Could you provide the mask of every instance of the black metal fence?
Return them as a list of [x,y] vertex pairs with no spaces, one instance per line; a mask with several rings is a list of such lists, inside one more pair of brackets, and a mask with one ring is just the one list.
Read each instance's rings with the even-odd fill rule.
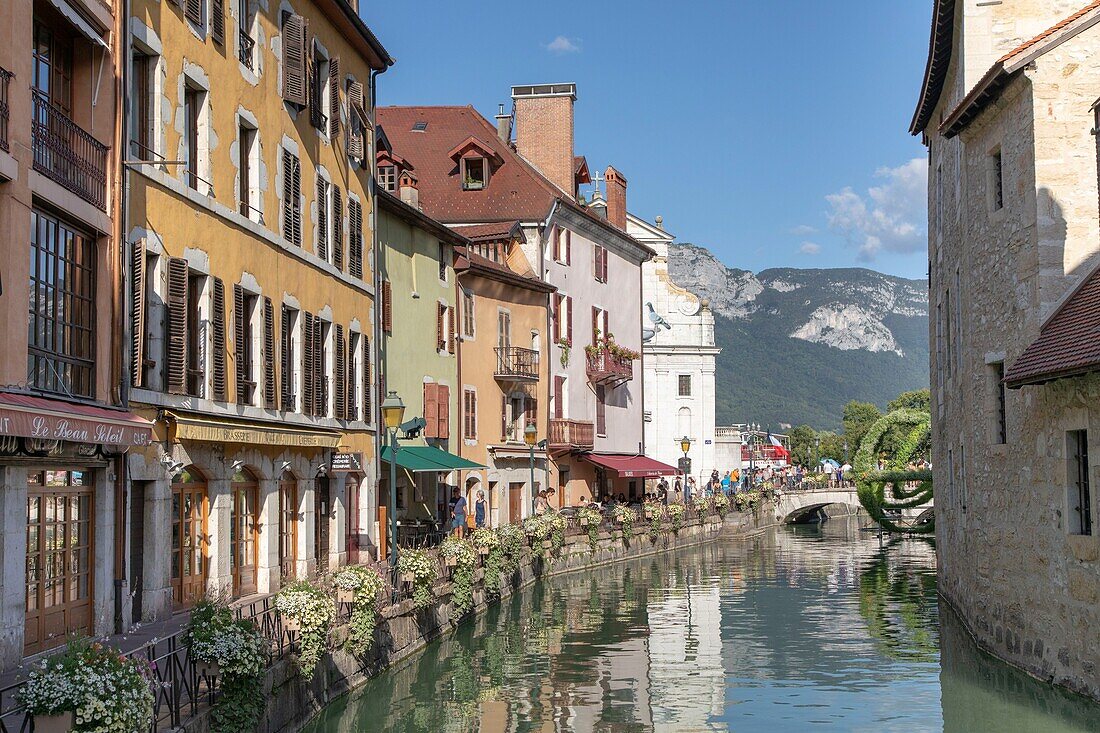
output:
[[13,76],[12,72],[0,67],[0,149],[6,152],[10,152],[9,133],[9,124],[10,112],[9,93],[10,81]]
[[42,92],[33,90],[32,140],[34,169],[55,181],[68,190],[101,209],[105,209],[106,197],[107,146],[102,143],[76,124]]

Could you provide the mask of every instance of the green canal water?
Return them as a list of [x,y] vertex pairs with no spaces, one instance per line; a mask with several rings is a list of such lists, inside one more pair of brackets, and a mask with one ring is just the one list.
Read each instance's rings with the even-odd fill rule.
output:
[[384,731],[439,733],[698,731],[906,731],[981,733],[1100,731],[1100,707],[1034,680],[978,651],[948,608],[935,595],[935,553],[928,540],[881,541],[849,520],[832,520],[819,527],[781,527],[749,540],[730,540],[538,583],[326,708],[307,730],[313,733]]

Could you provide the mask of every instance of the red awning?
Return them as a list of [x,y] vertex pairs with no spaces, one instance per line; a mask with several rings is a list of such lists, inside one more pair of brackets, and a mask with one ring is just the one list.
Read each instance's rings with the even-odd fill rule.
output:
[[0,393],[0,436],[36,438],[44,440],[62,440],[74,442],[126,446],[143,446],[151,443],[153,423],[126,411],[20,394]]
[[602,468],[615,472],[619,477],[630,478],[650,478],[676,475],[680,473],[678,469],[645,456],[591,453],[584,456],[586,460]]

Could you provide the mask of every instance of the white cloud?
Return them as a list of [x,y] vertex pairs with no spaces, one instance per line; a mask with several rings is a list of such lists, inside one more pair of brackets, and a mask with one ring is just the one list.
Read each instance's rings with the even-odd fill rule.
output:
[[812,255],[817,255],[821,250],[821,246],[815,242],[805,241],[800,245],[799,251],[801,254]]
[[816,228],[811,226],[802,224],[794,227],[790,230],[790,234],[801,237],[812,235],[818,232]]
[[545,45],[546,50],[556,54],[579,53],[581,49],[579,39],[571,39],[563,35],[558,35],[549,43]]
[[831,208],[827,216],[830,227],[844,233],[858,248],[858,259],[871,262],[882,251],[908,253],[919,251],[927,246],[926,224],[927,220],[927,164],[924,158],[915,158],[897,168],[880,168],[874,175],[884,183],[868,188],[866,196],[862,196],[849,187],[825,197]]

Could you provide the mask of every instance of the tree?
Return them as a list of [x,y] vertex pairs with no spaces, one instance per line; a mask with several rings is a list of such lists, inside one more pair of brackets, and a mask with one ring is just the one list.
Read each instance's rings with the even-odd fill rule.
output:
[[815,443],[816,433],[809,425],[801,425],[791,430],[788,435],[790,441],[791,457],[791,463],[809,467],[814,463]]
[[[831,432],[821,432],[816,435],[820,440],[820,458],[830,458],[842,465],[845,461],[846,453],[844,446],[845,441],[844,436]],[[849,446],[848,456],[854,455],[857,446]]]
[[844,436],[853,451],[859,447],[864,436],[874,423],[881,418],[882,414],[877,406],[871,403],[852,400],[845,405],[842,419],[844,431]]
[[892,412],[903,409],[910,409],[930,413],[930,390],[927,388],[918,390],[903,392],[894,399],[888,403],[887,412]]

